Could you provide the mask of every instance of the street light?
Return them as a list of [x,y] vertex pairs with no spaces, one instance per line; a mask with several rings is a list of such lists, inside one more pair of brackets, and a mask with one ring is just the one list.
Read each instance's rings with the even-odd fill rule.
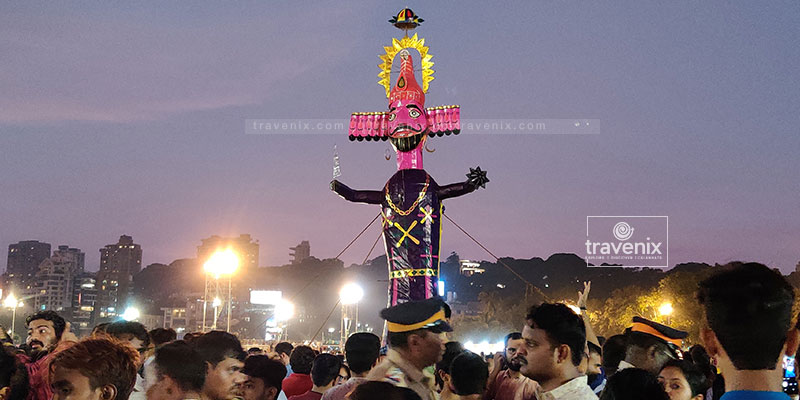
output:
[[[226,275],[228,279],[228,288],[227,295],[225,300],[227,304],[227,331],[230,331],[231,307],[231,282],[232,276],[238,268],[240,263],[239,258],[232,249],[229,248],[224,250],[216,252],[204,263],[203,268],[205,272],[206,278],[203,307],[203,316],[202,331],[205,332],[206,328],[206,314],[209,291],[209,283],[208,276],[213,275],[214,291],[215,298],[219,298],[220,293],[219,278]],[[215,319],[217,318],[215,305]],[[216,329],[216,322],[213,327]],[[222,301],[220,298],[220,305]]]
[[128,307],[121,316],[125,321],[134,321],[140,317],[140,312],[137,308],[133,307]]
[[669,302],[665,302],[659,307],[659,311],[660,315],[664,316],[668,316],[672,314],[674,310],[672,304]]
[[13,293],[9,293],[4,302],[4,306],[12,309],[12,316],[11,335],[13,341],[13,337],[15,328],[15,319],[16,309],[23,306],[22,302],[17,300]]
[[665,302],[660,305],[658,312],[659,311],[660,316],[666,316],[667,318],[667,324],[671,324],[671,314],[672,314],[674,310],[672,304],[669,302]]
[[344,305],[356,304],[363,298],[364,292],[362,288],[358,285],[354,283],[346,283],[341,289],[339,294],[340,294],[341,303]]
[[357,284],[352,282],[344,285],[339,292],[340,298],[340,302],[342,306],[342,314],[340,336],[340,343],[345,343],[349,335],[351,326],[356,330],[358,329],[358,304],[362,299],[364,295],[363,289]]
[[294,304],[287,300],[281,299],[275,306],[274,314],[274,318],[276,322],[283,322],[282,326],[283,332],[288,339],[288,327],[287,329],[288,321],[294,316],[295,310]]

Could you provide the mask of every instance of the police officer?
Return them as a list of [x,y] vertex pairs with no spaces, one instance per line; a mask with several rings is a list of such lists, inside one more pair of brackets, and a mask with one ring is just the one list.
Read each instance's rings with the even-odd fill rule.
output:
[[388,335],[389,349],[383,362],[372,370],[367,378],[371,380],[386,381],[398,386],[410,388],[420,396],[422,400],[438,400],[438,394],[435,389],[434,375],[426,368],[441,360],[445,347],[442,333],[453,331],[446,320],[445,303],[439,298],[432,298],[427,300],[408,302],[381,310],[381,317],[386,320]]
[[644,369],[655,375],[657,375],[665,363],[672,359],[682,359],[680,347],[683,339],[687,337],[687,333],[637,316],[633,318],[633,324],[627,333],[627,346],[625,359],[619,363],[618,370],[634,367]]

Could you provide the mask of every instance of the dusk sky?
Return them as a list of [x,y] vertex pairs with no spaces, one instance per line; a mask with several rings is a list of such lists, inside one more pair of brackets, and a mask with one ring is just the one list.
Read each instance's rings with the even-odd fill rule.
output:
[[[426,21],[413,32],[424,38],[436,65],[426,105],[460,104],[462,119],[523,120],[555,119],[600,121],[599,134],[475,132],[430,140],[424,168],[441,184],[463,181],[470,167],[486,168],[490,181],[485,189],[446,201],[447,214],[498,255],[530,259],[568,251],[583,256],[587,215],[669,215],[669,263],[753,260],[791,272],[800,259],[800,3],[793,1],[747,2],[592,2],[578,1],[460,2],[216,2],[75,4],[21,1],[0,3],[0,246],[31,239],[82,248],[88,270],[99,268],[99,248],[128,233],[143,247],[143,265],[193,257],[202,237],[248,233],[261,242],[261,266],[287,264],[290,247],[309,239],[314,257],[333,258],[378,213],[378,206],[349,203],[330,192],[334,145],[338,145],[343,182],[354,188],[379,190],[397,167],[383,158],[389,142],[349,142],[346,130],[245,134],[246,119],[337,119],[346,124],[352,111],[383,111],[387,104],[383,88],[377,84],[379,53],[403,33],[386,22],[403,7],[410,7]],[[444,222],[442,257],[456,250],[464,259],[493,260],[449,222]],[[380,232],[377,222],[342,258],[346,265],[362,261]],[[383,253],[381,244],[369,258]]]

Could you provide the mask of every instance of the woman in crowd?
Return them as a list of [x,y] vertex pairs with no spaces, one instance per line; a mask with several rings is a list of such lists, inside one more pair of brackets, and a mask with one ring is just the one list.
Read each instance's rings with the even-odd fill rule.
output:
[[671,360],[662,369],[658,377],[658,381],[663,385],[664,389],[669,396],[670,400],[706,400],[705,395],[708,389],[708,380],[705,373],[692,362],[687,360]]

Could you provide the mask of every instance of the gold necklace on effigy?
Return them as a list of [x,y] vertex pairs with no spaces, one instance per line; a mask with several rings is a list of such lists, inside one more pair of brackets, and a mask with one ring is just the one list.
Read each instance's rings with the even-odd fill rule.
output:
[[389,194],[388,187],[389,183],[387,182],[385,189],[386,189],[386,193],[385,197],[387,202],[394,212],[402,216],[406,216],[410,214],[418,205],[420,201],[424,198],[430,183],[430,176],[426,174],[426,180],[424,185],[418,197],[408,210],[402,210],[397,207],[392,201]]

